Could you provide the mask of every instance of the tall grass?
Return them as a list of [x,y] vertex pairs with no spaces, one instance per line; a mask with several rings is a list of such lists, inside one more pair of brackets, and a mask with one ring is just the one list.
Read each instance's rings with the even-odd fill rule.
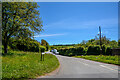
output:
[[86,59],[91,60],[102,62],[112,64],[120,65],[120,63],[118,61],[118,56],[112,56],[98,55],[99,56],[95,55],[88,55],[84,56],[72,56],[78,58],[82,58]]
[[57,58],[53,55],[49,54],[45,54],[45,58],[44,61],[40,61],[40,53],[29,52],[15,51],[10,53],[9,54],[9,55],[2,56],[2,78],[15,78],[13,79],[18,78],[35,78],[46,73],[48,73],[52,71],[58,67],[59,63]]

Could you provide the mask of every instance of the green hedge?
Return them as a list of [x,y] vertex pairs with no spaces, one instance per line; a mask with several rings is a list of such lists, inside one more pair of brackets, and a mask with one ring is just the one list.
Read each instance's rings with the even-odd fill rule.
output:
[[75,48],[66,48],[58,49],[58,51],[60,54],[61,55],[69,56],[80,55],[84,55],[85,51],[83,47],[77,47]]
[[112,55],[112,48],[110,46],[102,45],[102,54],[105,55]]
[[[98,45],[91,45],[85,48],[81,46],[81,47],[68,48],[64,48],[58,49],[58,51],[60,55],[69,56],[83,55],[100,55],[100,46]],[[102,55],[112,55],[112,52],[111,47],[103,45],[101,48],[102,48]]]
[[44,52],[46,49],[47,48],[41,45],[40,44],[40,43],[35,40],[31,39],[21,40],[23,39],[15,40],[14,39],[10,41],[9,44],[10,48],[13,50],[27,51],[34,52],[40,52],[38,51]]
[[100,46],[89,46],[87,52],[86,56],[87,55],[100,55]]

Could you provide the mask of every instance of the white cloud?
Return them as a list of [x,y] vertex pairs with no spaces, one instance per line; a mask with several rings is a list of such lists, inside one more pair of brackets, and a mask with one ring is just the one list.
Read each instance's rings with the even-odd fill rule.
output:
[[57,29],[55,28],[59,29],[57,28],[62,29],[60,28],[65,29],[75,29],[88,28],[86,29],[90,28],[93,28],[101,26],[102,27],[106,28],[110,28],[112,26],[116,26],[118,23],[118,19],[117,18],[105,19],[92,20],[84,21],[79,20],[77,19],[70,18],[66,19],[56,22],[43,26],[46,28],[44,29],[53,28]]
[[33,37],[48,37],[53,36],[57,36],[66,35],[64,34],[46,34],[42,35],[38,35]]

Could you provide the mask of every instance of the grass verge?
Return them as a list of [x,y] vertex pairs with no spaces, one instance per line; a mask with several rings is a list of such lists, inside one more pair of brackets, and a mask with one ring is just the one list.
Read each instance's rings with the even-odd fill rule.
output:
[[120,65],[120,63],[118,61],[118,56],[111,56],[99,55],[95,56],[97,55],[88,55],[84,56],[72,56],[78,58],[82,58],[95,61],[107,63],[111,64]]
[[45,58],[44,58],[45,60],[44,61],[40,61],[40,53],[31,52],[15,51],[11,51],[13,52],[9,53],[9,55],[2,56],[2,77],[3,79],[8,78],[12,78],[14,79],[19,78],[26,79],[31,78],[35,78],[37,77],[53,71],[54,70],[59,66],[59,62],[57,58],[54,55],[50,54],[45,54]]

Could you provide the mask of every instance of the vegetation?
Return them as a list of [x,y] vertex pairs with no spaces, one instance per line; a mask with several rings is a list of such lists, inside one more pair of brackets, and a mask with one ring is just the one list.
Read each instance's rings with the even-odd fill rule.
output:
[[58,51],[60,54],[61,55],[70,56],[79,55],[83,55],[85,52],[83,47],[77,47],[75,48],[66,48],[58,49]]
[[[3,48],[1,49],[5,50],[2,52],[5,54],[7,54],[8,49],[24,51],[39,52],[44,52],[44,51],[49,49],[49,45],[46,40],[41,40],[41,43],[35,40],[34,39],[34,35],[35,35],[42,31],[43,30],[42,27],[43,27],[41,19],[39,16],[40,14],[38,9],[36,8],[40,7],[36,4],[38,3],[30,2],[23,3],[21,2],[3,2],[2,5],[2,16],[3,14],[2,19],[2,40]],[[45,42],[45,46],[44,44]]]
[[59,65],[58,59],[53,55],[49,54],[45,54],[45,58],[44,61],[40,61],[40,53],[36,52],[32,52],[16,51],[12,51],[7,53],[9,54],[7,55],[2,56],[2,76],[3,80],[5,78],[9,78],[13,79],[18,78],[35,78],[41,75],[45,75],[43,74],[48,73],[56,69]]
[[102,48],[102,55],[112,55],[112,50],[110,49],[115,48],[119,48],[118,44],[119,43],[114,40],[110,41],[111,40],[105,37],[107,36],[102,36],[101,40],[102,42],[102,46],[100,46],[100,41],[98,37],[96,35],[95,38],[87,41],[84,40],[79,44],[63,45],[56,45],[50,46],[57,49],[58,51],[59,53],[60,51],[60,55],[70,56],[74,56],[79,55],[77,56],[82,55],[100,55],[101,53],[100,49],[101,50]]
[[[113,55],[112,53],[112,49],[115,48],[119,48],[120,39],[117,43],[115,40],[109,41],[111,40],[105,37],[107,36],[102,36],[101,40],[102,42],[102,46],[100,46],[100,41],[98,37],[96,35],[95,38],[87,41],[83,40],[80,44],[64,45],[58,45],[52,46],[57,49],[60,54],[61,55],[68,56],[72,56],[77,58],[81,58],[97,61],[107,63],[113,64],[120,65],[120,63],[118,61],[118,57],[117,55]],[[101,53],[100,49],[101,50],[102,48],[102,55]]]
[[78,58],[82,58],[92,60],[106,63],[113,64],[120,65],[120,63],[118,61],[118,56],[112,56],[98,55],[99,56],[93,55],[88,55],[84,56],[72,56]]
[[46,40],[42,39],[41,41],[41,45],[46,47],[47,52],[49,49],[49,44]]
[[34,34],[36,34],[42,31],[42,22],[39,16],[39,14],[40,14],[38,9],[36,8],[40,7],[36,4],[38,3],[28,2],[24,2],[26,3],[20,2],[3,2],[2,5],[2,40],[4,47],[4,53],[8,54],[7,53],[7,47],[11,38],[15,38],[16,37],[24,39],[26,38],[30,38],[34,36]]
[[[113,48],[117,48],[119,44],[120,47],[120,39],[119,42],[113,41],[115,40],[111,41],[105,36],[102,36],[102,47],[99,46],[100,42],[98,36],[95,37],[95,39],[92,39],[87,41],[83,40],[82,43],[78,44],[64,45],[56,45],[50,46],[48,42],[42,38],[41,43],[34,39],[34,36],[43,31],[42,27],[43,27],[41,18],[39,16],[40,14],[38,9],[36,8],[40,7],[34,2],[24,2],[26,3],[20,2],[3,2],[2,5],[2,50],[3,55],[0,58],[2,58],[2,78],[9,78],[13,79],[18,78],[36,78],[36,77],[52,71],[56,68],[58,67],[59,63],[57,59],[54,55],[49,54],[45,54],[45,60],[40,62],[41,52],[49,51],[47,50],[56,48],[60,54],[61,55],[70,56],[74,56],[99,61],[116,64],[118,64],[117,62],[118,58],[115,56],[97,56],[98,55],[100,55],[100,51],[102,48],[102,54],[105,55],[112,55],[111,53],[111,49]],[[88,56],[78,56],[80,55],[90,55]],[[92,55],[96,55],[96,56],[91,56]],[[95,58],[98,57],[97,59]]]
[[120,40],[118,40],[118,45],[120,48]]
[[41,52],[44,52],[49,49],[49,45],[47,41],[43,40],[41,40],[41,43],[34,39],[34,36],[38,34],[42,31],[43,31],[42,27],[43,27],[41,18],[39,17],[40,13],[39,12],[37,3],[33,2],[24,2],[26,3],[20,2],[3,2],[2,5],[2,45],[2,51],[3,55],[0,58],[2,58],[2,77],[3,79],[8,78],[12,79],[21,78],[36,78],[36,77],[52,71],[58,67],[59,63],[57,59],[54,55],[47,54],[43,55],[45,56],[45,60],[44,61],[40,61],[41,57]]
[[40,44],[41,43],[33,39],[29,38],[25,39],[17,38],[12,39],[14,38],[11,38],[8,45],[9,45],[9,47],[13,50],[27,51],[36,52],[40,52],[38,51],[43,52],[46,50],[46,47],[43,46]]

